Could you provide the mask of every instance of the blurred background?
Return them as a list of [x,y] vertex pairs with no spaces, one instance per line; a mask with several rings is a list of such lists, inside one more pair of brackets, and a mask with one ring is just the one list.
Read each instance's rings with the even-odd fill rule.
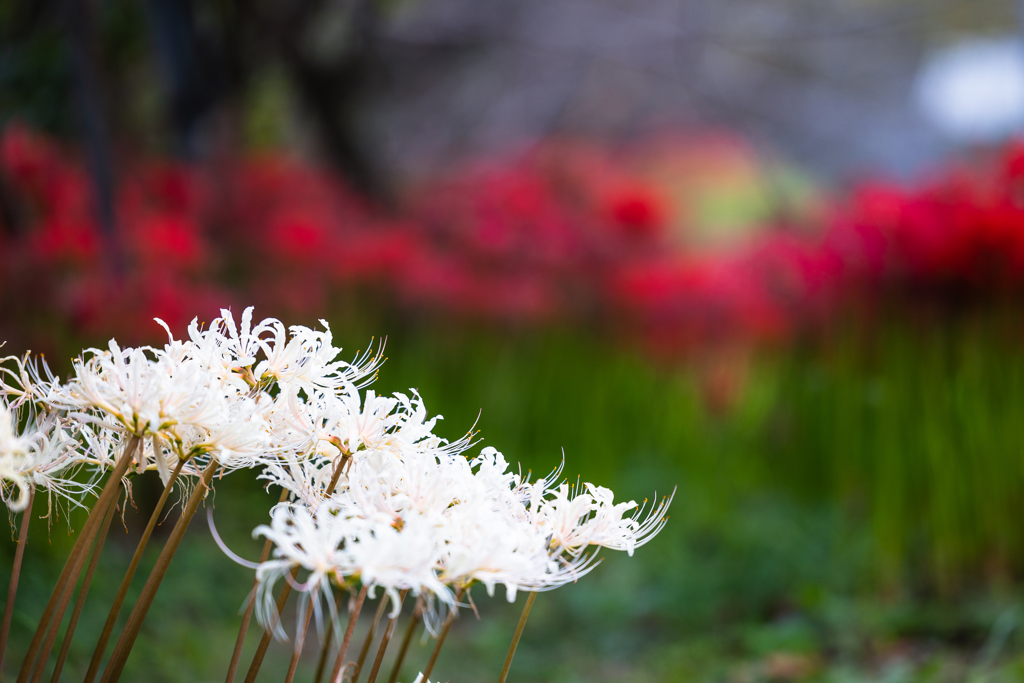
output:
[[[632,558],[611,557],[584,581],[539,598],[511,673],[516,681],[824,681],[1019,681],[1024,673],[1024,142],[1024,6],[1005,0],[353,0],[0,0],[0,332],[7,353],[42,352],[61,374],[84,345],[162,342],[159,316],[179,335],[194,316],[210,321],[223,306],[311,326],[323,317],[348,351],[388,337],[378,392],[418,387],[452,438],[478,422],[484,443],[540,473],[566,459],[566,472],[638,500],[679,487],[667,529]],[[137,681],[220,681],[225,673],[252,573],[223,557],[200,519],[174,563],[125,675]],[[5,676],[12,675],[81,521],[58,512],[33,522]],[[444,681],[494,680],[520,608],[480,596],[480,620],[465,612],[437,667]],[[277,497],[243,474],[217,483],[217,527],[236,553],[254,559],[261,546],[249,536]],[[137,479],[123,533],[112,533],[94,590],[96,604],[108,602],[160,489],[155,474]],[[93,644],[80,637],[65,668],[72,678],[84,672]],[[259,680],[283,679],[288,645],[270,655]],[[96,632],[106,610],[87,610],[79,633]],[[15,543],[3,536],[0,581],[5,581]],[[402,680],[412,679],[427,654],[413,651]],[[310,647],[299,674],[311,678],[317,655]]]

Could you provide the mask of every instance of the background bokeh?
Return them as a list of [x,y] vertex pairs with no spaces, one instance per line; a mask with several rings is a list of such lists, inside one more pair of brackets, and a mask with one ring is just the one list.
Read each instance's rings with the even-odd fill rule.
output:
[[[179,335],[193,317],[210,321],[223,306],[311,326],[323,318],[348,350],[388,337],[378,392],[417,387],[453,439],[477,424],[483,442],[537,473],[557,467],[638,500],[678,489],[667,528],[633,557],[611,557],[585,580],[539,598],[511,673],[517,681],[823,681],[1024,681],[1024,324],[1024,76],[1023,9],[1012,1],[922,0],[263,0],[0,0],[0,333],[8,353],[41,352],[59,373],[84,345],[162,342],[159,316]],[[124,675],[132,681],[215,681],[225,673],[252,573],[223,557],[199,515],[169,574]],[[81,520],[56,510],[33,522],[6,669],[11,678]],[[520,608],[478,595],[479,620],[464,612],[437,668],[443,681],[494,680]],[[233,551],[253,559],[261,546],[249,536],[277,497],[243,474],[221,480],[207,504]],[[136,478],[122,533],[112,532],[90,603],[107,604],[160,489],[155,474]],[[283,679],[289,646],[276,644],[259,680]],[[82,675],[93,645],[80,636],[65,678]],[[86,609],[80,634],[96,632],[106,611]],[[0,581],[5,581],[15,543],[3,537]],[[410,681],[427,654],[421,645],[401,678]],[[309,647],[299,673],[310,680],[317,654]]]

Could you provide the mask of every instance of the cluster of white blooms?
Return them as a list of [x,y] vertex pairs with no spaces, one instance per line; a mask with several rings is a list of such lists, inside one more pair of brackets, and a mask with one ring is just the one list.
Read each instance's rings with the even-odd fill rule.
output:
[[[262,478],[291,492],[291,499],[273,508],[270,523],[254,531],[274,544],[274,557],[258,566],[257,617],[281,637],[273,588],[282,577],[300,590],[312,593],[319,621],[320,595],[334,618],[337,613],[331,588],[361,586],[385,591],[397,613],[400,590],[425,597],[427,627],[436,627],[440,606],[455,607],[456,592],[480,582],[492,596],[495,585],[503,585],[510,602],[519,590],[545,591],[579,579],[594,567],[595,550],[600,547],[631,552],[661,531],[670,499],[646,510],[632,501],[615,504],[611,490],[587,484],[581,492],[555,481],[559,474],[532,482],[513,471],[500,452],[487,447],[474,457],[467,457],[471,435],[451,443],[432,433],[439,416],[430,418],[417,392],[382,397],[342,376],[324,345],[302,344],[310,357],[291,356],[290,363],[304,369],[301,383],[276,375],[280,390],[268,419],[277,450],[262,461]],[[294,338],[311,339],[311,331],[292,327]],[[299,569],[308,573],[299,584],[293,578]]]
[[383,590],[397,610],[400,590],[423,597],[428,628],[456,604],[456,594],[479,582],[491,594],[500,583],[511,602],[518,591],[543,591],[577,580],[593,568],[598,547],[632,552],[661,530],[670,499],[648,509],[631,502],[614,504],[612,491],[588,484],[581,489],[557,482],[559,472],[532,482],[512,470],[500,452],[488,447],[470,457],[471,434],[452,443],[433,434],[439,416],[430,417],[418,392],[380,396],[368,388],[381,362],[380,348],[344,362],[325,321],[323,332],[268,319],[254,325],[250,307],[237,323],[228,310],[206,327],[193,320],[185,339],[177,340],[169,333],[165,347],[121,348],[113,339],[106,350],[88,349],[74,363],[73,376],[65,383],[19,359],[10,359],[0,389],[0,476],[10,508],[24,507],[27,492],[37,486],[72,494],[60,473],[73,464],[90,463],[100,475],[127,443],[139,443],[132,460],[136,471],[155,469],[167,483],[175,470],[188,477],[214,464],[223,471],[255,467],[266,482],[287,490],[288,498],[272,510],[270,523],[254,530],[274,543],[274,556],[258,566],[257,617],[281,636],[272,587],[282,578],[311,596],[319,618],[321,601],[335,619],[334,588]]

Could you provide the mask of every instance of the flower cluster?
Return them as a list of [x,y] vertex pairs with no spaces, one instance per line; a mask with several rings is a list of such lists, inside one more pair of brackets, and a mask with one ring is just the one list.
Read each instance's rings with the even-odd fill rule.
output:
[[194,478],[196,490],[185,509],[193,511],[213,475],[247,467],[284,492],[268,524],[254,530],[274,545],[274,556],[257,565],[256,615],[266,628],[282,638],[274,590],[282,577],[304,594],[301,615],[310,602],[322,627],[324,603],[333,624],[340,618],[336,595],[357,588],[373,597],[380,588],[392,603],[396,619],[406,590],[418,597],[424,622],[435,634],[441,618],[454,611],[462,594],[479,582],[491,595],[499,583],[511,602],[519,591],[544,591],[578,579],[593,568],[598,547],[632,552],[662,530],[670,498],[650,507],[615,502],[611,490],[587,484],[581,491],[557,482],[560,470],[533,482],[512,471],[501,453],[488,447],[471,457],[472,434],[451,442],[433,433],[440,416],[430,416],[418,392],[380,396],[366,386],[375,379],[382,357],[380,348],[343,361],[326,321],[321,331],[268,319],[255,323],[249,307],[237,322],[228,309],[206,326],[193,319],[185,338],[176,339],[162,320],[168,339],[162,347],[122,348],[112,339],[106,349],[86,349],[76,361],[67,383],[53,377],[42,363],[8,357],[0,386],[0,469],[4,498],[12,510],[23,510],[29,497],[40,487],[82,506],[91,484],[77,487],[66,471],[77,464],[94,468],[90,483],[113,471],[97,506],[110,505],[122,476],[156,470],[169,491],[179,477]]
[[545,141],[523,154],[468,163],[402,186],[397,211],[384,212],[327,171],[280,155],[222,161],[215,168],[133,161],[116,191],[116,234],[106,235],[96,220],[87,173],[51,141],[13,125],[0,139],[0,225],[0,287],[16,283],[27,296],[4,299],[3,319],[24,322],[10,332],[30,337],[35,310],[55,311],[76,333],[114,333],[139,342],[140,315],[161,317],[174,327],[185,325],[195,309],[216,313],[211,303],[240,298],[302,316],[346,301],[357,307],[370,296],[396,310],[425,310],[453,316],[536,324],[557,320],[612,330],[631,330],[658,353],[699,355],[704,349],[780,342],[817,329],[850,311],[843,303],[926,297],[957,301],[1016,293],[1024,286],[1024,210],[1020,205],[1024,150],[1013,144],[984,169],[952,169],[922,187],[909,189],[882,182],[865,183],[847,199],[828,202],[791,171],[766,164],[740,142],[727,137],[669,138],[618,150],[562,140]]

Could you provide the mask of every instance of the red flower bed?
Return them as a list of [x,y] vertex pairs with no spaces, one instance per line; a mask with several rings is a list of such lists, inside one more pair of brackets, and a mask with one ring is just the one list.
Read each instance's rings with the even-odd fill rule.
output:
[[[116,193],[116,227],[107,235],[98,223],[88,175],[75,155],[25,128],[11,125],[0,140],[0,173],[9,210],[0,235],[0,265],[4,334],[113,334],[137,341],[153,315],[179,328],[193,311],[254,302],[291,315],[315,315],[353,291],[396,309],[528,324],[563,321],[638,334],[659,351],[675,354],[711,346],[778,342],[825,323],[844,310],[843,300],[918,297],[962,300],[1012,295],[1024,291],[1024,146],[1010,146],[995,170],[947,172],[917,190],[878,183],[864,184],[847,199],[797,220],[760,216],[747,222],[761,226],[724,239],[706,239],[695,207],[715,191],[700,169],[749,199],[752,158],[737,141],[714,137],[710,143],[645,145],[624,153],[555,139],[515,158],[469,164],[405,188],[399,212],[387,212],[358,196],[334,174],[281,154],[230,160],[200,167],[146,160],[123,163]],[[819,229],[794,228],[809,218]]]

